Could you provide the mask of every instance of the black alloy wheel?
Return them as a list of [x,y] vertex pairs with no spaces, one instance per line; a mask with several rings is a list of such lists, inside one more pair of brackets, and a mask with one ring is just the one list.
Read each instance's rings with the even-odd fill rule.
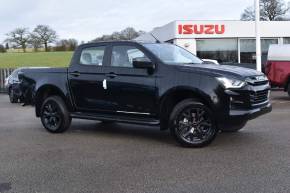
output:
[[172,122],[171,131],[174,136],[179,143],[184,146],[191,147],[201,147],[206,145],[210,143],[215,137],[217,133],[217,129],[216,124],[214,118],[210,109],[203,104],[199,102],[194,101],[191,99],[189,100],[185,100],[178,104],[173,110],[171,118]]
[[50,132],[55,133],[59,133],[63,132],[69,128],[71,121],[71,117],[70,117],[65,104],[61,98],[57,96],[53,96],[46,99],[43,103],[41,109],[41,120],[44,127]]

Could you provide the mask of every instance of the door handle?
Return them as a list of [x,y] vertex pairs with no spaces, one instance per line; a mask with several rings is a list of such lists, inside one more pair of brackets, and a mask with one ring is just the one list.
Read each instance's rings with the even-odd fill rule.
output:
[[105,75],[110,78],[114,78],[118,76],[118,75],[112,72],[109,73]]
[[77,71],[73,71],[75,72],[71,72],[70,75],[77,77],[81,75],[81,73]]

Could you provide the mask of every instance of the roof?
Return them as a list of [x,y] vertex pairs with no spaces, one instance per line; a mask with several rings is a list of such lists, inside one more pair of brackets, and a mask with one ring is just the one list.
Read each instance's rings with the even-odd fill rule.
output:
[[82,44],[81,45],[81,46],[85,45],[89,45],[102,44],[118,43],[138,43],[138,41],[134,40],[110,40],[108,41],[101,41],[93,42]]

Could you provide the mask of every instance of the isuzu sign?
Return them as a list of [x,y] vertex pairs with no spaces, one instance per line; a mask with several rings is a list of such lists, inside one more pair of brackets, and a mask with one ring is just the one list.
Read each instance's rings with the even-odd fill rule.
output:
[[178,33],[181,34],[224,34],[225,32],[225,25],[221,25],[215,24],[217,25],[212,24],[208,24],[202,25],[198,24],[192,25],[187,24],[185,25],[180,25],[182,24],[178,25]]

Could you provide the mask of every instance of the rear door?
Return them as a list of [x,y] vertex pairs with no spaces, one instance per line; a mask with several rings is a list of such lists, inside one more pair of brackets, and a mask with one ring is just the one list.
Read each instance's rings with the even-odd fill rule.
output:
[[116,110],[114,108],[108,99],[108,95],[107,91],[103,86],[104,80],[109,69],[105,66],[108,62],[108,47],[106,44],[102,45],[101,44],[97,46],[88,46],[84,47],[79,51],[77,56],[73,59],[73,63],[69,69],[68,75],[69,83],[72,95],[73,100],[77,111],[103,112],[111,112]]
[[107,76],[107,88],[110,93],[110,97],[116,107],[116,112],[120,114],[127,114],[143,116],[155,116],[157,112],[157,95],[156,80],[155,73],[149,73],[147,69],[138,69],[133,67],[132,60],[138,57],[146,57],[151,60],[138,45],[127,43],[119,43],[112,45],[110,50],[111,56],[109,64],[110,68],[109,73],[105,76]]

